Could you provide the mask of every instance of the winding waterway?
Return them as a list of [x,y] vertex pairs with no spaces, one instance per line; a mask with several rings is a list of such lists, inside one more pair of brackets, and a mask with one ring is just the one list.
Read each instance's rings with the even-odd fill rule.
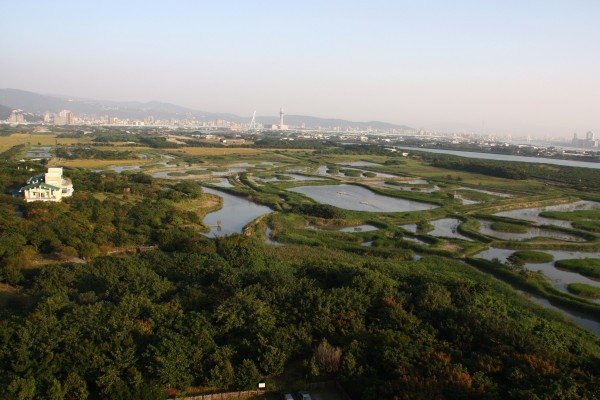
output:
[[538,163],[555,165],[587,168],[596,169],[600,169],[600,163],[589,162],[537,157],[531,157],[485,153],[452,150],[421,148],[419,147],[395,146],[397,148],[406,150],[421,151],[433,153],[454,155],[469,158],[485,159],[494,160],[533,163]]

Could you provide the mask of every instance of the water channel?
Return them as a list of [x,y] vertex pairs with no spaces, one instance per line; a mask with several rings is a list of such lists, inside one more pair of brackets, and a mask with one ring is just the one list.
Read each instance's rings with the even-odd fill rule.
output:
[[[553,284],[558,289],[567,292],[567,286],[572,283],[582,283],[600,288],[600,281],[588,278],[576,272],[558,269],[554,266],[555,261],[569,259],[595,258],[599,257],[598,253],[591,253],[555,250],[543,250],[542,252],[552,255],[555,260],[544,263],[526,263],[524,267],[531,271],[541,271]],[[505,264],[509,256],[516,250],[495,248],[492,247],[473,256],[474,257],[489,260],[497,259]],[[600,303],[600,299],[594,302]]]

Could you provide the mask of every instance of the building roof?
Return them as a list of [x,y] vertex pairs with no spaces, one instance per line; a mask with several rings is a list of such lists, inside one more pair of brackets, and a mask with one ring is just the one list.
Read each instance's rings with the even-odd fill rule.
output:
[[38,174],[27,179],[27,183],[30,184],[33,182],[36,182],[44,179],[45,175],[45,173],[41,172],[43,173]]
[[23,187],[18,191],[20,192],[34,188],[38,188],[48,189],[56,191],[62,190],[60,188],[52,185],[47,184],[43,182],[37,182],[39,183],[30,184]]

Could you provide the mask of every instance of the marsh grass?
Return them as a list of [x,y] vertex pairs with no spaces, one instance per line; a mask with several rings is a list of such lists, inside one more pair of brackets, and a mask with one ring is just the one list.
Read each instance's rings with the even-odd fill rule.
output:
[[596,258],[583,258],[581,259],[574,259],[562,260],[556,261],[555,266],[560,269],[564,269],[577,272],[584,276],[596,279],[600,279],[600,259]]
[[588,298],[595,299],[600,299],[600,288],[586,284],[580,283],[572,283],[567,286],[568,291],[576,295]]

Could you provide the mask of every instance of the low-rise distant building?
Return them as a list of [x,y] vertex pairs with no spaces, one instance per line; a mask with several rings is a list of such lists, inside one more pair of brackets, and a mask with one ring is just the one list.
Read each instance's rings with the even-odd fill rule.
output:
[[219,141],[223,144],[243,144],[245,143],[245,139],[235,138],[234,139],[228,138],[224,138]]
[[63,177],[63,167],[57,168],[49,168],[47,172],[32,177],[27,180],[27,185],[21,188],[18,192],[23,194],[26,202],[39,201],[52,201],[57,202],[61,201],[63,197],[70,197],[74,190],[71,180]]

